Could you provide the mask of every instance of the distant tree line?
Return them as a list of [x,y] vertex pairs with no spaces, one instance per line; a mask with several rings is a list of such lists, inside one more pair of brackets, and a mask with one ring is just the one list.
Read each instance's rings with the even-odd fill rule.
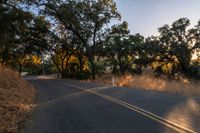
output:
[[[190,24],[190,20],[186,18],[181,18],[172,23],[172,25],[168,25],[158,28],[159,35],[146,38],[139,34],[131,34],[128,27],[128,23],[124,21],[109,27],[110,22],[114,20],[120,21],[121,15],[117,10],[116,4],[111,0],[31,0],[0,0],[0,63],[18,69],[20,72],[31,66],[37,66],[45,63],[46,69],[50,70],[51,65],[59,72],[63,78],[74,77],[79,79],[86,78],[90,78],[95,79],[97,75],[100,75],[105,72],[105,68],[109,66],[114,74],[124,74],[128,73],[135,74],[141,74],[147,67],[151,67],[154,72],[155,76],[165,75],[169,78],[173,78],[182,75],[195,78],[200,79],[200,20],[193,28],[189,28]],[[192,62],[192,57],[195,52],[198,58]]]

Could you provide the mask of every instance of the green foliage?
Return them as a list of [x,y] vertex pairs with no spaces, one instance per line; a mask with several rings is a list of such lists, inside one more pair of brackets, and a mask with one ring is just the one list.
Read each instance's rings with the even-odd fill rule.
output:
[[144,36],[143,38],[140,34],[130,35],[128,28],[128,23],[126,22],[121,23],[123,24],[115,25],[113,26],[109,35],[106,40],[106,42],[104,46],[103,47],[103,52],[102,52],[111,62],[112,67],[113,65],[113,72],[116,73],[125,74],[125,72],[130,71],[131,71],[133,62],[136,58],[137,55],[138,59],[141,53],[141,48],[144,42]]
[[81,46],[82,44],[86,52],[86,56],[87,56],[91,66],[92,76],[93,79],[95,79],[95,75],[96,70],[95,69],[94,58],[96,50],[97,45],[101,44],[104,36],[106,32],[105,26],[109,23],[111,19],[120,17],[119,13],[117,12],[115,3],[111,0],[97,0],[99,1],[93,0],[90,1],[86,0],[80,1],[72,0],[68,1],[66,0],[62,1],[49,0],[45,1],[42,1],[38,4],[41,5],[43,10],[42,11],[44,15],[52,17],[53,19],[64,26],[65,30],[67,30],[71,32],[81,41]]
[[[63,77],[76,77],[80,79],[91,77],[95,79],[96,75],[100,75],[104,73],[107,66],[111,67],[114,73],[120,74],[131,73],[135,73],[140,74],[147,66],[152,66],[156,76],[166,75],[170,78],[179,75],[184,74],[191,77],[199,78],[199,67],[200,65],[198,61],[192,61],[193,54],[196,53],[199,58],[200,54],[200,20],[194,27],[189,29],[190,24],[190,20],[186,18],[181,18],[169,25],[164,25],[158,29],[159,35],[146,38],[139,34],[131,35],[128,26],[128,22],[124,22],[108,27],[111,20],[120,20],[121,17],[113,0],[83,0],[79,1],[75,0],[2,0],[0,3],[0,63],[12,66],[19,69],[19,71],[25,70],[31,70],[21,67],[28,67],[37,70],[37,72],[41,71],[41,64],[32,64],[33,60],[27,62],[27,57],[47,55],[51,60],[47,65],[49,72],[57,70]],[[29,7],[37,9],[39,13],[34,13],[28,9]]]
[[34,16],[31,12],[23,10],[25,9],[20,6],[22,5],[29,1],[11,1],[7,0],[9,1],[2,1],[0,4],[0,15],[1,13],[0,22],[0,26],[1,30],[0,37],[0,62],[3,64],[10,65],[14,67],[20,66],[20,71],[21,73],[21,68],[23,64],[24,59],[27,55],[34,54],[38,55],[42,53],[43,52],[47,45],[46,44],[45,35],[48,31],[48,25],[45,20],[45,19],[39,16]]
[[[198,23],[194,28],[188,29],[188,27],[190,23],[189,19],[185,18],[180,18],[180,19],[174,22],[171,26],[167,25],[162,26],[164,27],[159,28],[159,33],[161,34],[157,37],[146,38],[146,44],[145,42],[146,48],[145,50],[150,63],[154,61],[160,62],[159,63],[158,69],[161,68],[161,72],[167,75],[175,75],[179,73],[181,73],[192,76],[191,75],[191,73],[194,73],[193,67],[191,67],[191,59],[194,52],[198,52],[200,48],[200,42],[199,44],[200,36],[200,26],[198,21]],[[171,67],[167,70],[165,68],[167,67]]]

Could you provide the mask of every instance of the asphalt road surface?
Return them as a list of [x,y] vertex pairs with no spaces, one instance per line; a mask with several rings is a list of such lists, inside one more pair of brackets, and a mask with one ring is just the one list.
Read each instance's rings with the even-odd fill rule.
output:
[[176,132],[185,133],[200,132],[200,97],[187,97],[179,95],[167,94],[136,89],[124,88],[108,86],[104,86],[76,81],[70,80],[60,80],[52,79],[50,80],[34,79],[27,80],[32,83],[37,89],[37,95],[35,108],[26,123],[22,132],[25,133],[178,133]]

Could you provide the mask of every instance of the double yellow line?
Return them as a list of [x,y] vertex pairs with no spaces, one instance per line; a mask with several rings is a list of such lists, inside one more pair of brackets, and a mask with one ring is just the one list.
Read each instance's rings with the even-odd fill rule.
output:
[[[159,116],[150,112],[133,105],[118,99],[114,98],[110,96],[99,93],[93,90],[96,89],[100,89],[102,88],[101,87],[92,88],[93,89],[87,89],[77,86],[71,85],[73,84],[64,83],[59,82],[59,83],[75,88],[79,89],[84,91],[98,96],[113,102],[125,107],[136,112],[153,120],[174,130],[181,133],[196,133],[198,132],[194,131],[193,130],[181,125],[166,119]],[[105,88],[107,87],[102,87],[103,88]],[[108,88],[109,88],[108,86],[107,89]]]

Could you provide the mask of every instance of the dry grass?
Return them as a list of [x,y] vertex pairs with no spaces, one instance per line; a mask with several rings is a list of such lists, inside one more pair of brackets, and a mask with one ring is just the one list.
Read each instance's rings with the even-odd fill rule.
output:
[[19,127],[19,123],[22,122],[29,112],[30,112],[34,98],[35,92],[34,88],[29,84],[26,82],[20,79],[20,75],[16,72],[12,70],[0,65],[0,133],[5,133],[9,132],[10,133],[17,132],[17,131]]
[[[115,81],[115,85],[120,86],[135,88],[149,90],[153,91],[166,92],[174,93],[175,94],[192,95],[200,96],[200,82],[194,81],[190,81],[186,79],[181,79],[180,81],[172,80],[157,78],[150,74],[144,74],[142,75],[133,75],[135,76],[130,75],[120,76],[116,76],[114,77]],[[113,75],[103,75],[103,76],[98,78],[95,82],[99,83],[112,85],[112,79]]]

